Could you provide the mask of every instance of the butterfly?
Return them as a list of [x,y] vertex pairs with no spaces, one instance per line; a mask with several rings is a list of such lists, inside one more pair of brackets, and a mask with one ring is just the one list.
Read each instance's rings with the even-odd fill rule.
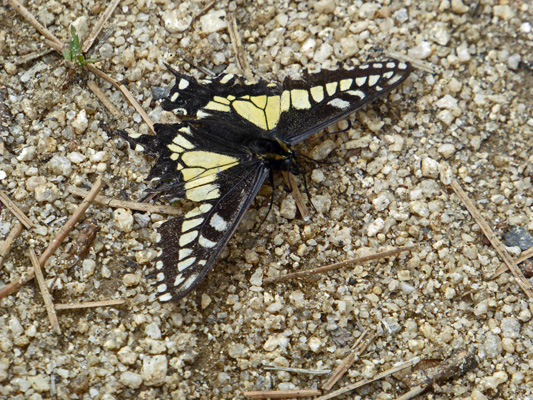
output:
[[159,181],[155,190],[165,199],[183,198],[192,201],[195,206],[182,216],[165,221],[158,229],[158,245],[161,250],[155,261],[157,283],[155,296],[161,301],[178,300],[190,293],[203,280],[234,233],[248,208],[268,176],[275,170],[298,172],[293,146],[336,122],[345,118],[363,106],[388,93],[406,80],[412,70],[410,63],[393,60],[387,60],[339,70],[322,70],[316,73],[304,72],[302,79],[286,78],[281,85],[262,80],[256,83],[247,83],[237,76],[228,74],[201,81],[168,68],[175,76],[175,83],[162,103],[163,109],[174,112],[182,118],[182,123],[153,125],[156,135],[128,134],[122,130],[117,132],[133,148],[157,159],[146,179]]

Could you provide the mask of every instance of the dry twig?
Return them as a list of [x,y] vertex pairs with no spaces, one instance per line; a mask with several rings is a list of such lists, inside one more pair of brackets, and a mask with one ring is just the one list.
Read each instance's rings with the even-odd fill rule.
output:
[[[83,201],[75,212],[55,237],[39,259],[39,264],[42,268],[48,259],[57,249],[78,221],[83,215],[96,195],[103,185],[101,178],[98,178],[88,195]],[[0,299],[4,298],[20,288],[23,285],[34,278],[36,269],[32,268],[27,271],[27,273],[18,279],[10,283],[1,289],[0,290]]]
[[348,354],[339,364],[328,379],[322,386],[323,391],[329,391],[344,375],[353,364],[360,353],[371,343],[375,336],[375,333],[370,334],[368,338],[365,337],[369,334],[369,329],[366,329],[354,344],[350,350]]
[[322,396],[315,400],[326,400],[331,399],[350,392],[358,388],[379,380],[385,377],[393,374],[399,371],[417,364],[420,360],[419,356],[414,358],[406,362],[400,364],[380,374],[376,375],[373,379],[365,380],[360,381],[337,390]]
[[251,391],[243,392],[243,396],[253,399],[283,399],[290,398],[309,397],[316,396],[321,394],[321,390],[305,389],[300,390],[283,390],[275,391],[277,390],[261,391]]
[[33,224],[31,221],[18,207],[4,192],[0,190],[0,201],[12,212],[27,229],[33,228]]
[[[99,195],[94,200],[95,203],[116,208],[125,208],[133,210],[171,215],[182,215],[183,211],[173,206],[155,205],[147,203],[119,200],[104,196]],[[74,186],[68,186],[67,189],[72,194],[83,197],[86,196],[88,192]]]
[[9,252],[10,249],[13,243],[20,234],[22,231],[23,226],[20,222],[16,222],[3,243],[0,247],[0,267],[1,267],[5,258]]
[[105,23],[111,16],[116,7],[121,0],[112,0],[104,12],[101,16],[97,23],[93,28],[88,38],[84,42],[82,49],[82,54],[85,54],[91,47],[99,34]]
[[54,307],[51,295],[48,291],[41,268],[40,262],[37,257],[33,249],[30,249],[30,257],[35,273],[38,283],[45,305],[48,315],[50,321],[53,329],[57,334],[61,334],[61,332],[56,313]]
[[397,255],[405,251],[409,251],[419,246],[417,245],[410,245],[391,250],[385,251],[370,255],[357,258],[313,269],[300,271],[276,277],[268,278],[263,279],[263,283],[270,283],[287,280],[295,278],[329,271],[341,268],[354,263],[361,263]]
[[309,212],[302,195],[296,182],[293,175],[289,172],[283,171],[282,173],[289,186],[291,190],[291,194],[302,217],[303,221],[309,221]]
[[107,109],[116,119],[120,119],[122,118],[122,114],[120,112],[115,106],[107,97],[98,86],[95,81],[89,80],[87,84],[89,88],[98,98],[104,105]]
[[530,300],[533,299],[533,289],[528,281],[525,277],[520,269],[497,237],[462,188],[458,182],[454,179],[451,185],[457,196],[461,199],[472,216],[485,235],[502,259],[514,276],[516,281],[518,284],[526,294]]
[[90,302],[71,304],[55,304],[55,309],[58,310],[81,309],[84,308],[89,308],[109,306],[120,305],[125,303],[126,301],[122,299],[114,299],[110,300],[104,300],[100,301]]
[[228,20],[228,31],[231,41],[232,45],[235,55],[237,63],[242,72],[242,75],[249,81],[253,81],[253,76],[251,73],[248,61],[243,48],[240,35],[238,31],[236,19],[234,13],[230,13]]

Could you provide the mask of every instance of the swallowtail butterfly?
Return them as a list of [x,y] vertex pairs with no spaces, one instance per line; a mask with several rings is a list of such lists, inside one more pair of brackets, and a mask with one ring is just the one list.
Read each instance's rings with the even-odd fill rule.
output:
[[286,78],[282,84],[262,82],[249,84],[232,75],[222,75],[211,80],[200,81],[170,69],[175,76],[175,83],[162,103],[163,108],[184,117],[183,122],[174,124],[154,124],[156,135],[129,135],[122,131],[116,132],[130,143],[131,147],[157,159],[147,179],[160,181],[156,189],[164,198],[186,198],[197,205],[183,216],[166,221],[158,229],[161,252],[156,259],[157,295],[160,301],[179,300],[188,294],[202,281],[233,234],[257,193],[272,170],[295,171],[295,153],[292,147],[394,89],[408,77],[413,68],[407,63],[394,60],[373,62],[350,69],[326,70],[311,74],[305,72],[302,79]]

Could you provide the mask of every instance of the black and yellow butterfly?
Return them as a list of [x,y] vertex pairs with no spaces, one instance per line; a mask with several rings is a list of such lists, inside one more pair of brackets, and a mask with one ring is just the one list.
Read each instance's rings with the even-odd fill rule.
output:
[[168,96],[162,101],[163,108],[186,117],[181,124],[155,124],[156,135],[128,135],[124,132],[118,132],[135,149],[158,158],[147,179],[159,180],[158,192],[165,198],[185,198],[198,204],[183,216],[166,221],[158,229],[161,252],[156,259],[158,299],[162,301],[178,300],[190,293],[204,278],[233,234],[247,209],[272,170],[294,171],[296,153],[292,150],[293,146],[389,92],[403,82],[413,69],[408,63],[394,60],[374,62],[351,69],[325,70],[312,74],[306,72],[301,80],[286,78],[282,85],[263,82],[247,85],[234,75],[223,75],[211,80],[200,81],[170,69],[177,79]]

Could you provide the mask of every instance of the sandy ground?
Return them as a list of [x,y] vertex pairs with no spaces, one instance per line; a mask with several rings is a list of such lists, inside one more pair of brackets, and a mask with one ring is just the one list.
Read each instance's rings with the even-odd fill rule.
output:
[[[274,81],[299,74],[302,68],[333,68],[339,62],[353,64],[397,54],[417,62],[417,69],[399,90],[352,116],[352,129],[297,148],[305,155],[325,158],[326,165],[305,164],[310,195],[315,207],[308,222],[301,219],[280,177],[276,181],[273,211],[257,230],[268,206],[272,188],[264,186],[215,268],[195,292],[177,304],[149,303],[151,260],[156,254],[154,224],[167,216],[96,205],[90,207],[86,215],[100,230],[87,256],[68,269],[68,249],[85,225],[74,231],[43,269],[48,284],[55,280],[55,303],[73,303],[119,298],[127,301],[123,306],[57,312],[62,334],[53,334],[39,289],[32,282],[0,302],[0,399],[240,399],[244,390],[320,388],[328,375],[264,369],[271,365],[323,371],[335,368],[356,339],[367,329],[376,336],[335,389],[375,375],[412,358],[443,359],[459,349],[474,354],[480,365],[424,396],[435,399],[533,399],[533,305],[509,271],[490,279],[504,263],[449,185],[454,176],[515,259],[522,250],[504,236],[515,229],[528,248],[533,230],[532,141],[531,3],[520,1],[467,0],[408,2],[289,1],[219,2],[199,18],[195,18],[208,3],[137,0],[120,3],[87,56],[100,59],[95,66],[126,86],[155,122],[171,120],[153,99],[152,90],[173,83],[165,62],[200,78],[205,75],[197,68],[240,73],[226,25],[232,12],[252,74]],[[0,287],[20,277],[30,266],[28,247],[40,254],[82,200],[67,190],[70,185],[88,189],[99,176],[107,183],[100,194],[122,200],[140,200],[149,184],[144,179],[154,161],[130,150],[122,140],[109,137],[99,123],[143,133],[149,130],[118,90],[84,70],[76,72],[63,90],[68,68],[57,53],[39,54],[46,49],[42,37],[4,1],[0,7],[0,187],[36,225],[19,236],[0,270]],[[69,24],[73,23],[84,38],[107,6],[96,0],[78,2],[35,0],[25,6],[64,43],[69,42]],[[288,282],[266,284],[263,279],[307,268],[313,268],[408,244],[420,245],[414,252]],[[405,380],[389,377],[340,398],[395,399],[408,390]],[[115,117],[88,88],[88,80],[94,80],[121,113]],[[0,212],[0,239],[4,239],[18,221],[5,206]]]

